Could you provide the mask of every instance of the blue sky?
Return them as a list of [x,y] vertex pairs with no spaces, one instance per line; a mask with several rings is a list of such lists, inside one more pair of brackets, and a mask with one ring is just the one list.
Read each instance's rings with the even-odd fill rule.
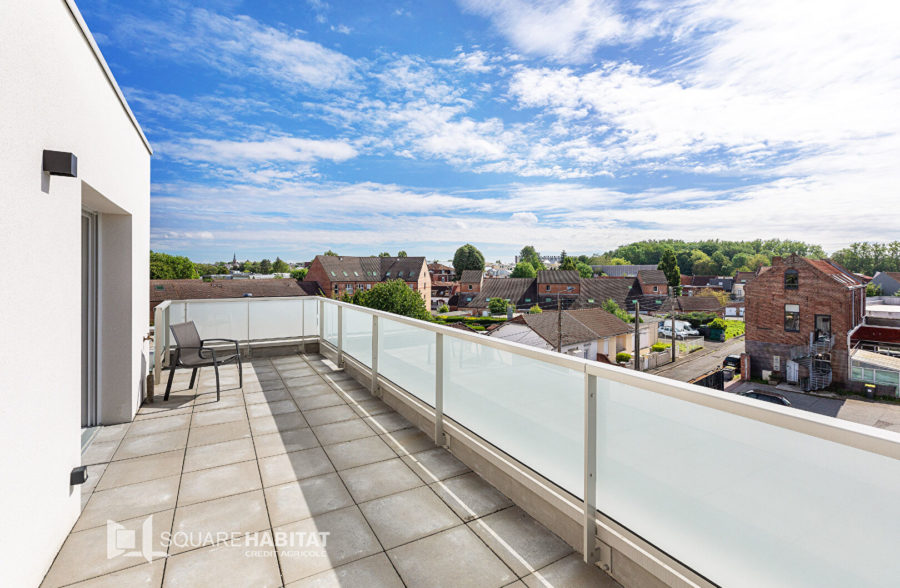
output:
[[900,41],[897,3],[743,0],[548,1],[474,0],[419,2],[294,0],[290,1],[157,1],[83,0],[78,5],[153,147],[151,248],[204,261],[282,256],[287,261],[306,260],[327,249],[358,256],[397,250],[444,260],[465,241],[477,245],[489,259],[509,260],[526,243],[546,252],[594,253],[643,238],[803,239],[834,250],[856,240],[895,240],[900,219],[900,116]]

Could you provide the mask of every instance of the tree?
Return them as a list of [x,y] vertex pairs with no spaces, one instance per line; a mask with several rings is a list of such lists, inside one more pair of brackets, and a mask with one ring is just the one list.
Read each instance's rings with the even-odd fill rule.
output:
[[593,270],[590,265],[580,261],[576,264],[576,268],[579,273],[580,277],[585,278],[591,278],[593,275]]
[[510,277],[515,278],[536,278],[537,273],[532,264],[527,261],[519,261],[516,265]]
[[681,296],[681,271],[678,264],[674,250],[671,247],[666,249],[657,267],[660,270],[665,274],[667,283],[672,290],[675,296]]
[[402,258],[408,257],[406,251],[402,250],[400,250],[397,255],[397,257]]
[[624,322],[633,323],[634,321],[634,316],[624,310],[612,299],[607,299],[601,306],[603,310],[616,316]]
[[388,252],[382,252],[378,254],[378,257],[391,257],[390,253]]
[[691,257],[693,275],[716,275],[718,269],[715,263],[706,253],[699,249],[692,252]]
[[323,255],[330,256],[337,256],[339,255],[335,252],[329,249],[330,250],[325,251]]
[[453,260],[453,264],[456,275],[456,279],[459,280],[464,270],[474,270],[483,271],[485,266],[484,255],[474,246],[467,243],[456,250]]
[[764,254],[755,254],[750,257],[747,264],[751,269],[751,271],[755,271],[762,267],[770,265],[770,259]]
[[508,303],[507,299],[497,298],[492,298],[488,304],[488,308],[491,314],[505,314],[507,309]]
[[290,272],[291,278],[299,280],[303,280],[306,276],[308,272],[308,268],[298,268]]
[[290,266],[279,257],[276,257],[276,259],[272,266],[273,272],[278,273],[285,273],[290,272]]
[[268,259],[262,259],[259,264],[259,270],[261,274],[268,274],[272,273],[272,262]]
[[710,288],[703,288],[697,292],[696,296],[706,296],[715,297],[721,306],[725,306],[728,302],[729,298],[729,294],[723,290],[721,290]]
[[438,312],[442,314],[450,312],[449,311],[449,306],[445,303],[446,304],[442,304],[438,309]]
[[866,297],[875,296],[880,296],[883,294],[883,290],[881,286],[870,282],[866,286]]
[[529,313],[532,314],[539,314],[543,312],[540,306],[536,304],[529,309]]
[[546,269],[540,257],[540,255],[533,246],[529,245],[522,248],[519,255],[519,261],[527,261],[536,271]]
[[163,253],[150,251],[150,279],[196,279],[199,277],[193,263],[185,256],[174,256]]
[[714,266],[716,275],[730,275],[731,269],[730,260],[720,251],[715,251],[710,258]]
[[601,265],[631,265],[627,259],[619,257],[614,257],[609,259],[608,258],[608,263]]
[[567,256],[563,258],[559,267],[560,270],[577,270],[577,262],[575,258],[569,257]]
[[353,297],[353,303],[359,305],[400,315],[423,320],[431,320],[432,316],[426,307],[424,299],[402,280],[398,279],[375,284],[370,290],[357,290]]

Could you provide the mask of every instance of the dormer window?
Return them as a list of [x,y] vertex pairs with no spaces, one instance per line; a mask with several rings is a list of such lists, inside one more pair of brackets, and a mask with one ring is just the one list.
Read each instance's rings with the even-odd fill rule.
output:
[[784,289],[798,289],[799,285],[799,274],[797,270],[791,269],[787,269],[784,274]]

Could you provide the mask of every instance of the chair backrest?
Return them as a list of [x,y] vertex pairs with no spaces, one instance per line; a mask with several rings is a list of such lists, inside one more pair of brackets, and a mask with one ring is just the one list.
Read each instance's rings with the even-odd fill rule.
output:
[[172,333],[179,348],[181,348],[180,357],[181,361],[185,363],[190,363],[198,361],[202,358],[199,352],[202,342],[194,322],[189,320],[188,322],[170,325]]

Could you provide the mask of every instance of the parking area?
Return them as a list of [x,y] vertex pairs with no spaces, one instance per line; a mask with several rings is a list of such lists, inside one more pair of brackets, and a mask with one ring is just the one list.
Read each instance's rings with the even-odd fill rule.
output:
[[690,381],[721,366],[725,357],[734,354],[739,355],[744,352],[744,338],[740,336],[724,342],[708,341],[703,341],[704,349],[679,358],[676,362],[667,364],[647,372],[649,373],[685,382]]

